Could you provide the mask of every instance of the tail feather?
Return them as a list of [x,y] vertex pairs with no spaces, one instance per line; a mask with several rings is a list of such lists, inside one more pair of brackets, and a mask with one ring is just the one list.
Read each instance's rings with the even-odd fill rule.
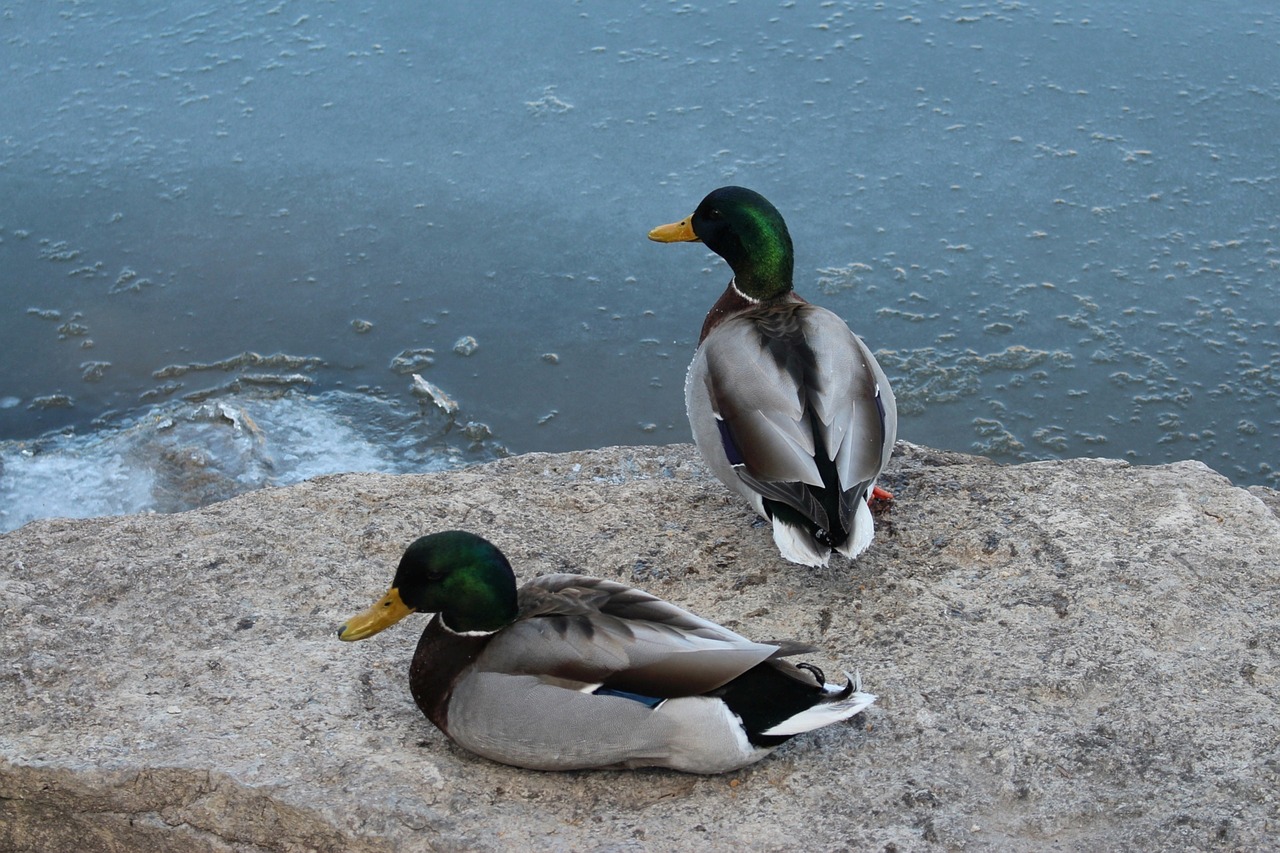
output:
[[[831,549],[819,541],[804,527],[783,519],[783,514],[775,513],[772,517],[773,538],[782,556],[791,562],[813,567],[827,567]],[[835,550],[849,559],[855,559],[871,545],[875,533],[873,516],[865,500],[860,497],[856,501],[856,506],[850,532],[843,542]]]
[[849,559],[855,558],[868,548],[874,539],[874,520],[870,510],[865,500],[859,497],[853,520],[852,528],[846,540],[837,550]]
[[824,684],[822,689],[827,696],[816,704],[778,723],[760,734],[764,736],[792,736],[851,718],[867,708],[877,700],[877,695],[862,692],[860,674],[851,677],[845,672],[846,685]]
[[773,537],[782,556],[791,562],[812,567],[827,567],[830,549],[818,544],[812,535],[802,528],[782,520],[779,516],[775,515],[772,520]]

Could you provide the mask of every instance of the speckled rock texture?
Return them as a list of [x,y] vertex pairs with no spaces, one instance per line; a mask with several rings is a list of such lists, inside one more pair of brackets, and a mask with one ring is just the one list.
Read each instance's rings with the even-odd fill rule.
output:
[[[861,559],[817,571],[785,563],[746,507],[711,477],[688,445],[523,456],[440,475],[334,475],[176,515],[35,522],[0,538],[0,849],[51,851],[787,850],[1058,849],[1063,850],[1260,849],[1280,839],[1280,523],[1275,492],[1241,489],[1198,462],[1149,467],[1086,459],[1007,466],[901,443],[884,483],[897,499],[879,518],[876,541]],[[494,764],[453,747],[415,708],[407,688],[407,664],[426,617],[415,617],[361,644],[339,643],[335,627],[384,593],[403,547],[419,534],[466,528],[494,539],[522,576],[576,570],[632,583],[757,638],[795,637],[825,650],[813,660],[831,673],[857,670],[880,702],[854,721],[795,738],[767,760],[727,776],[701,777],[666,771],[537,773]]]

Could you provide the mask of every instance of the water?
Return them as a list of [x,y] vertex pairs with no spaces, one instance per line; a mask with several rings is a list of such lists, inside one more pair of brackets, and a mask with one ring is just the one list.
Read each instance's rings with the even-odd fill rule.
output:
[[285,485],[334,471],[436,471],[492,458],[502,450],[488,443],[487,431],[472,423],[459,423],[426,398],[412,405],[334,390],[318,396],[259,393],[225,392],[199,405],[176,400],[112,422],[112,426],[79,435],[53,434],[0,446],[0,528],[11,529],[35,518],[54,516],[91,516],[146,511],[181,511],[269,485]]
[[[845,316],[879,354],[899,396],[902,438],[1012,460],[1078,455],[1115,456],[1143,463],[1198,457],[1240,483],[1280,484],[1274,449],[1280,436],[1280,254],[1274,141],[1280,133],[1280,84],[1274,76],[1280,17],[1275,3],[915,2],[433,4],[171,3],[162,8],[93,2],[8,4],[0,17],[6,83],[0,103],[0,441],[0,526],[40,514],[174,508],[174,501],[139,485],[154,465],[117,468],[111,443],[153,419],[235,429],[202,406],[275,407],[269,471],[227,460],[227,476],[251,486],[336,469],[408,470],[502,453],[688,440],[681,386],[702,317],[729,275],[702,246],[659,246],[644,239],[649,227],[683,216],[714,186],[736,182],[764,192],[786,216],[796,243],[799,292]],[[453,397],[461,408],[450,427],[430,422],[410,388],[415,371]],[[333,417],[350,426],[359,440],[323,428]],[[24,465],[40,455],[51,467],[37,478]],[[35,510],[47,494],[84,496]],[[138,500],[99,502],[106,489]]]

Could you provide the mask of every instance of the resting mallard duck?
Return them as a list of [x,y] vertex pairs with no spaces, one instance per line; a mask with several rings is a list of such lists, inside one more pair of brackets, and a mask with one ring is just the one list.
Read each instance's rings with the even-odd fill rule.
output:
[[793,246],[783,218],[769,201],[751,190],[729,186],[709,193],[689,218],[653,229],[648,236],[658,242],[701,241],[729,263],[734,277],[706,317],[686,382],[686,406],[695,442],[711,471],[772,524],[774,540],[785,559],[810,566],[825,566],[833,549],[852,559],[871,545],[875,526],[866,502],[873,495],[891,497],[874,485],[890,457],[896,436],[896,405],[889,382],[870,351],[838,315],[805,301],[793,292]]
[[761,759],[792,736],[855,716],[876,699],[851,678],[842,686],[828,684],[815,666],[785,662],[782,658],[811,650],[795,643],[757,643],[635,588],[596,578],[561,573],[535,578],[517,591],[514,574],[504,555],[483,537],[452,530],[423,537],[411,544],[400,561],[391,590],[367,611],[347,622],[338,632],[342,640],[358,640],[373,635],[415,611],[435,613],[420,640],[410,668],[410,690],[419,707],[437,727],[458,745],[495,761],[540,770],[661,766],[694,773],[724,773]]

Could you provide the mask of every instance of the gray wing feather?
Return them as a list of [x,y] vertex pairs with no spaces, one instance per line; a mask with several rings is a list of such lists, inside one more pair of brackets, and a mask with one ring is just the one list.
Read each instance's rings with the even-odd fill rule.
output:
[[779,646],[755,642],[641,591],[612,581],[573,575],[549,575],[531,581],[520,590],[521,618],[494,638],[475,665],[481,671],[544,676],[585,687],[597,684],[657,697],[694,695],[711,691],[779,652]]
[[896,432],[896,409],[888,381],[867,347],[836,314],[816,306],[802,305],[792,309],[813,358],[813,381],[798,389],[794,374],[777,362],[762,342],[761,327],[749,315],[722,323],[703,343],[707,368],[705,378],[713,412],[726,420],[744,463],[738,474],[746,473],[758,483],[775,483],[774,494],[787,493],[789,502],[803,508],[802,487],[788,484],[824,485],[813,458],[815,426],[836,466],[842,491],[873,481],[890,455]]
[[842,487],[848,489],[859,483],[874,481],[889,459],[896,436],[896,405],[887,378],[864,342],[850,331],[840,318],[824,311],[823,331],[809,338],[821,343],[815,350],[819,365],[831,365],[829,372],[840,378],[809,398],[815,417],[821,423],[825,442],[834,455]]
[[795,393],[790,374],[759,346],[754,328],[748,323],[731,321],[724,324],[704,342],[707,369],[706,386],[714,414],[727,422],[748,474],[759,480],[784,482],[795,481],[822,486],[821,476],[813,459],[815,449],[812,433],[802,427],[804,418],[804,400]]

